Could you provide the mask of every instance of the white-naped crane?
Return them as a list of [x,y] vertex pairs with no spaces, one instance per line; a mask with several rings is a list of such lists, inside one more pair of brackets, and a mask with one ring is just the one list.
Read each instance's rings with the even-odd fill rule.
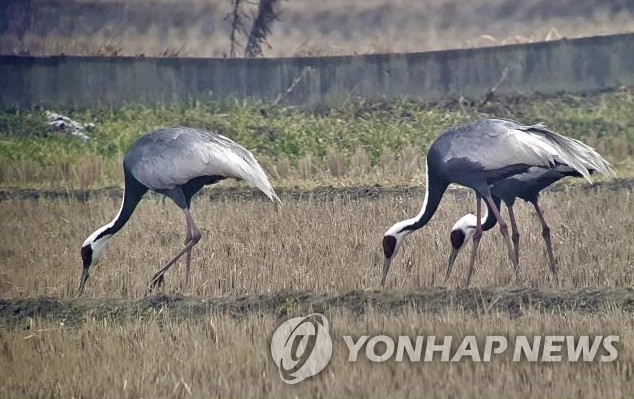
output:
[[[516,199],[520,198],[534,206],[536,214],[542,226],[542,236],[545,242],[549,261],[549,267],[555,281],[557,281],[557,266],[552,247],[550,229],[539,206],[539,196],[541,191],[552,184],[568,176],[577,177],[583,177],[580,173],[565,165],[559,165],[554,168],[532,167],[526,172],[503,179],[491,185],[490,189],[494,203],[499,209],[502,200],[507,207],[512,231],[511,238],[514,248],[515,257],[519,260],[519,240],[520,236],[517,226],[513,209]],[[475,232],[477,223],[476,216],[470,213],[465,215],[453,225],[450,235],[452,249],[449,259],[445,279],[445,285],[449,278],[458,253],[464,248]],[[488,231],[496,225],[496,219],[486,203],[485,213],[482,218],[482,231]],[[606,166],[601,170],[610,176],[614,175],[612,168],[604,158],[601,163]],[[470,263],[466,281],[466,287],[470,285],[474,265]],[[590,165],[585,166],[591,173],[596,170]]]
[[190,213],[191,199],[203,186],[213,184],[227,178],[241,179],[262,191],[269,199],[281,202],[271,185],[265,172],[251,153],[243,147],[226,137],[205,130],[183,127],[171,127],[157,130],[141,136],[129,149],[123,159],[124,181],[125,185],[123,199],[119,212],[111,222],[94,231],[84,242],[81,249],[83,268],[78,295],[82,293],[91,270],[96,264],[108,240],[126,224],[144,194],[149,190],[162,194],[170,198],[184,213],[186,221],[186,234],[185,247],[151,277],[149,289],[161,283],[165,272],[180,258],[186,253],[186,286],[190,284],[191,274],[190,264],[192,247],[199,242],[201,235]]
[[482,220],[481,199],[485,200],[499,225],[516,277],[518,273],[518,261],[508,233],[508,228],[501,216],[499,210],[492,197],[490,185],[514,175],[525,173],[532,167],[539,167],[553,169],[561,165],[567,166],[591,182],[589,168],[604,174],[611,174],[611,167],[594,149],[577,140],[563,136],[548,129],[543,124],[523,125],[513,121],[498,119],[485,119],[451,128],[443,133],[433,142],[428,151],[426,163],[426,192],[422,208],[417,216],[398,222],[388,229],[383,238],[382,242],[384,261],[381,285],[384,285],[391,264],[403,242],[405,237],[426,225],[435,213],[448,186],[453,183],[474,189],[476,197],[476,226],[472,236],[473,244],[470,269],[472,269],[482,233]]

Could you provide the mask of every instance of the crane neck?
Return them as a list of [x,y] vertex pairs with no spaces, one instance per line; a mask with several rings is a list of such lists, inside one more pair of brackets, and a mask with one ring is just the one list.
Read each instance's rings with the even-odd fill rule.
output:
[[141,198],[141,196],[139,196],[135,193],[131,193],[130,188],[126,188],[124,192],[124,197],[120,209],[118,213],[112,221],[107,225],[109,227],[103,232],[106,234],[113,235],[123,228],[123,227],[127,222],[130,218]]
[[[405,226],[402,230],[407,230],[414,231],[421,228],[427,224],[435,213],[448,186],[444,181],[437,178],[430,169],[428,162],[426,170],[426,192],[424,201],[421,210],[417,216],[408,220]],[[432,174],[431,179],[430,178],[430,173]]]
[[101,227],[91,234],[83,245],[85,245],[90,242],[94,242],[103,238],[109,237],[120,231],[130,218],[141,198],[147,191],[147,188],[146,188],[133,178],[128,178],[127,173],[126,174],[125,185],[122,203],[118,213],[111,222]]
[[[484,213],[481,218],[481,222],[483,231],[487,231],[493,228],[497,224],[497,220],[488,203],[483,197],[481,200],[484,205]],[[501,198],[494,196],[492,196],[493,201],[498,209],[500,211],[501,202]]]

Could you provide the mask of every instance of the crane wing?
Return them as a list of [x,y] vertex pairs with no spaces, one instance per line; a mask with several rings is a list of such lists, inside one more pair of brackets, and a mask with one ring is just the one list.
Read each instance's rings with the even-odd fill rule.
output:
[[124,161],[137,180],[153,190],[170,189],[186,183],[195,178],[205,176],[214,176],[239,179],[260,190],[272,200],[281,202],[271,185],[266,174],[251,152],[228,138],[218,134],[198,129],[178,127],[161,130],[151,133],[141,138],[129,151]]
[[522,125],[512,121],[499,119],[487,119],[462,126],[456,130],[449,145],[451,149],[445,154],[445,159],[466,157],[473,162],[480,165],[485,170],[497,170],[512,165],[538,166],[548,168],[552,168],[558,165],[567,165],[591,182],[589,170],[593,170],[606,175],[614,175],[611,165],[592,148],[577,140],[563,136],[547,129],[544,125],[540,124],[530,126]]
[[[582,167],[589,171],[595,171],[606,176],[614,177],[616,175],[612,165],[593,148],[578,140],[561,135],[546,128],[542,123],[527,127],[528,131],[540,135],[543,139],[555,141],[571,160],[573,160],[578,165],[566,164],[570,167],[581,173],[579,169]],[[589,176],[585,176],[589,181]]]

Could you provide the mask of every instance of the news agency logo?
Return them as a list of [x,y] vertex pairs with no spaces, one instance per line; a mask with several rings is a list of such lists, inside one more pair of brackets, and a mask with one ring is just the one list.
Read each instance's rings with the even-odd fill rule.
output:
[[332,340],[329,333],[329,322],[323,314],[314,313],[304,317],[293,318],[286,321],[279,326],[274,333],[271,342],[271,351],[273,359],[279,369],[280,376],[286,384],[296,384],[307,378],[315,375],[325,368],[332,356]]
[[[417,363],[422,362],[452,362],[469,361],[479,363],[492,361],[493,357],[506,356],[513,362],[614,362],[618,357],[620,339],[619,335],[594,336],[580,335],[545,335],[508,337],[500,335],[483,336],[479,340],[476,336],[468,335],[463,337],[445,336],[398,336],[378,335],[374,336],[364,335],[355,337],[344,335],[343,341],[348,350],[348,362],[355,363],[363,354],[370,362],[379,363],[388,361]],[[272,356],[279,369],[280,376],[286,384],[295,384],[317,374],[325,368],[332,356],[333,342],[329,333],[329,323],[324,315],[315,313],[307,316],[289,319],[280,325],[273,334],[271,345]]]

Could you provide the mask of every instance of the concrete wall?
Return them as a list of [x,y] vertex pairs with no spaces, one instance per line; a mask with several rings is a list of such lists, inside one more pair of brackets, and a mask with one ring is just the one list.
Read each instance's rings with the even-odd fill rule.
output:
[[413,97],[428,99],[454,98],[460,96],[475,98],[483,96],[499,82],[505,70],[509,73],[496,92],[500,94],[531,93],[586,92],[634,85],[634,34],[616,35],[487,48],[404,54],[271,59],[124,58],[58,56],[52,57],[0,56],[0,107],[4,109],[27,108],[38,106],[54,108],[104,105],[174,103],[194,98],[222,100],[247,97],[273,101],[281,95],[285,96],[282,103],[298,105],[333,104],[352,97],[380,98]]

